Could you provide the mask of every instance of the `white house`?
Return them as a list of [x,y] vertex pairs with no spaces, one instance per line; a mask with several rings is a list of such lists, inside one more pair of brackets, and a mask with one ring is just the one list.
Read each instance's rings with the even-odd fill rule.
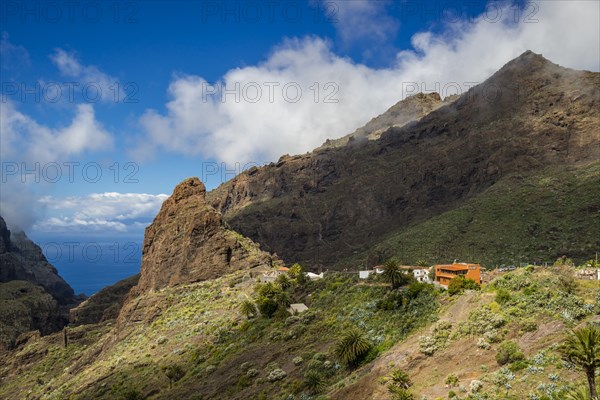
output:
[[294,303],[296,304],[291,304],[288,309],[288,313],[289,312],[292,314],[298,314],[304,312],[308,310],[308,307],[303,303]]
[[365,271],[359,271],[359,279],[368,279],[371,274],[375,272],[373,271],[367,270]]
[[305,275],[310,279],[313,280],[322,279],[324,277],[324,273],[322,272],[319,274],[317,274],[309,272]]
[[423,268],[419,268],[421,269],[413,269],[413,275],[416,280],[420,282],[428,283],[432,283],[432,282],[429,276],[429,269]]

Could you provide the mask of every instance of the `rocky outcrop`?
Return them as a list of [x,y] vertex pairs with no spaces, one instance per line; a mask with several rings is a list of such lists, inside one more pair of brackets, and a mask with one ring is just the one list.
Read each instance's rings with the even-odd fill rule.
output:
[[[369,124],[376,130],[385,129],[378,140],[354,140],[343,146],[327,146],[308,154],[283,157],[276,163],[246,171],[208,194],[211,204],[222,213],[232,228],[262,245],[265,250],[276,253],[288,262],[302,262],[314,270],[320,265],[333,267],[350,254],[363,252],[399,229],[421,222],[455,208],[511,174],[531,174],[553,166],[566,166],[600,159],[600,135],[597,124],[600,117],[600,74],[563,68],[530,51],[505,66],[486,81],[454,100],[403,126],[383,128],[374,122],[389,120],[381,116]],[[440,104],[435,95],[422,95],[435,107]]]
[[140,274],[137,274],[104,288],[87,299],[78,306],[70,310],[70,325],[77,325],[94,324],[116,319],[127,295],[131,289],[139,283]]
[[68,321],[68,309],[74,306],[82,299],[75,295],[73,289],[59,276],[57,270],[47,261],[40,248],[27,237],[24,232],[13,232],[9,231],[3,218],[0,216],[0,346],[7,348],[12,346],[19,335],[29,331],[38,330],[44,335],[62,328]]
[[28,281],[36,285],[40,285],[57,300],[60,305],[66,305],[76,303],[77,299],[72,288],[60,277],[56,268],[49,263],[43,254],[41,248],[31,241],[23,231],[12,232],[7,229],[5,222],[0,215],[0,282],[6,282],[14,280],[19,280]]
[[10,282],[0,283],[0,350],[10,349],[21,334],[32,331],[38,331],[43,335],[51,333],[60,329],[66,324],[66,320],[61,312],[57,301],[40,286],[26,281],[15,280]]
[[449,104],[457,98],[456,96],[449,96],[443,101],[438,93],[433,92],[428,94],[420,93],[409,97],[397,103],[382,114],[372,119],[364,126],[352,133],[339,139],[327,140],[318,150],[343,146],[357,142],[368,140],[376,140],[380,138],[382,133],[392,127],[401,127],[410,122],[416,121],[444,105]]
[[160,211],[150,226],[146,228],[142,256],[141,276],[136,291],[141,292],[216,278],[234,271],[273,264],[273,258],[267,253],[260,250],[259,246],[235,232],[227,228],[220,213],[207,203],[205,198],[206,192],[204,184],[197,178],[190,178],[177,185],[172,194],[163,204]]

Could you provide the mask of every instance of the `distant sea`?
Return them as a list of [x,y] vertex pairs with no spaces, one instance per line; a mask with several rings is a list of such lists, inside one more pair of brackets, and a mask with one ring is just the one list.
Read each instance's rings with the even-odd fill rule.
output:
[[34,234],[29,237],[41,247],[44,254],[50,263],[56,267],[61,277],[67,281],[73,288],[76,294],[82,293],[89,296],[106,287],[135,274],[140,271],[142,237],[125,238],[119,237],[111,238],[101,237],[87,238],[59,237],[55,236],[49,237]]

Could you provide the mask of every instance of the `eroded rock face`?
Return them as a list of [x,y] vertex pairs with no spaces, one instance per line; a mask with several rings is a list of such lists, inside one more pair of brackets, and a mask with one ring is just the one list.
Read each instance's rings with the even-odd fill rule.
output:
[[73,289],[58,275],[58,271],[47,261],[40,248],[26,236],[24,232],[10,232],[4,220],[0,215],[0,348],[10,348],[19,335],[34,330],[38,330],[44,335],[60,329],[68,322],[68,309],[82,300],[80,296],[75,296]]
[[135,290],[141,292],[216,278],[233,271],[272,264],[273,260],[269,254],[262,252],[256,244],[226,227],[219,212],[207,203],[205,197],[206,192],[204,184],[197,178],[188,178],[174,189],[172,196],[165,201],[153,222],[146,230],[143,248],[141,275],[139,283]]
[[7,229],[5,222],[0,215],[0,282],[6,282],[14,280],[19,280],[28,281],[34,284],[40,285],[62,305],[72,304],[77,301],[73,290],[67,282],[59,276],[56,268],[49,263],[43,254],[41,248],[29,239],[24,232],[12,232]]

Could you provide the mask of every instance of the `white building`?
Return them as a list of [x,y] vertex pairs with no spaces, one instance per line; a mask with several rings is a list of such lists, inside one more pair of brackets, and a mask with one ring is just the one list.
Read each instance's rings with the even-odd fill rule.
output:
[[413,269],[413,275],[416,280],[420,282],[428,283],[432,283],[432,281],[429,276],[429,269],[423,268],[419,269]]
[[375,272],[373,271],[367,270],[365,271],[359,271],[359,279],[368,279],[371,274]]

